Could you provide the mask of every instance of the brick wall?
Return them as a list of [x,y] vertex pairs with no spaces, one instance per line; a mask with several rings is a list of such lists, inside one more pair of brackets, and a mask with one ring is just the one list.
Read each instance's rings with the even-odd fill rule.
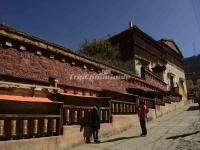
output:
[[147,72],[146,70],[145,75],[145,80],[148,81],[149,84],[154,85],[154,86],[166,91],[167,89],[167,85],[159,79],[157,78],[159,77],[153,76],[149,71]]

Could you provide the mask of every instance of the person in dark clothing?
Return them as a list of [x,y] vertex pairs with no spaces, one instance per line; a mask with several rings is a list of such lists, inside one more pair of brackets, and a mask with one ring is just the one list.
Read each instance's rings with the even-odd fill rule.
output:
[[148,109],[144,103],[144,102],[141,101],[139,104],[138,111],[138,116],[140,120],[140,124],[142,131],[141,137],[142,136],[146,136],[147,134],[146,123],[147,113],[150,111]]
[[91,124],[93,135],[94,141],[95,143],[99,143],[100,142],[99,139],[98,135],[100,128],[100,120],[99,107],[98,106],[94,106],[94,107],[91,112]]

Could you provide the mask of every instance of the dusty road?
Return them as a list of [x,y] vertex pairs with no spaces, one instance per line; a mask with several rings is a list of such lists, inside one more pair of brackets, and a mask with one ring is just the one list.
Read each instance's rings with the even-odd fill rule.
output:
[[125,132],[107,138],[101,139],[102,143],[98,144],[85,144],[74,148],[73,150],[200,150],[200,114],[197,108],[197,104],[191,104],[168,114],[160,118],[155,121],[148,124],[148,137],[139,137],[140,130],[129,130]]

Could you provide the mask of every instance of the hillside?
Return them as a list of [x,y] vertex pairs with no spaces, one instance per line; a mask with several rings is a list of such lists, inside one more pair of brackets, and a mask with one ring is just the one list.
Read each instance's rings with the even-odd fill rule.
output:
[[197,72],[200,73],[200,53],[199,55],[186,58],[183,59],[183,61],[186,74],[187,73]]

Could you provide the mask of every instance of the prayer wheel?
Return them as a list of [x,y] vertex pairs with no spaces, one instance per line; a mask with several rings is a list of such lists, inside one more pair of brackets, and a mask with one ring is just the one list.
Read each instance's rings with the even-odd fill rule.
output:
[[16,122],[17,124],[16,120],[11,120],[11,136],[16,136],[16,127],[17,129],[16,124],[17,126]]
[[130,109],[129,107],[130,110],[130,113],[134,112],[133,111],[133,105],[129,105]]
[[115,104],[116,106],[116,111],[118,114],[119,110],[119,104]]
[[23,135],[27,135],[28,133],[28,120],[23,120],[22,123],[22,131]]
[[74,110],[70,110],[70,123],[74,123],[75,117],[75,111]]
[[120,104],[120,113],[123,112],[122,108],[122,104]]
[[36,120],[33,120],[33,124],[32,131],[33,134],[38,134],[38,120],[34,119]]
[[112,111],[114,114],[115,110],[115,105],[116,104],[112,103]]
[[4,120],[0,120],[0,136],[4,136]]
[[78,121],[78,112],[76,111],[74,111],[74,122],[77,123]]
[[70,110],[68,109],[66,109],[65,114],[65,118],[67,123],[71,122],[70,121]]
[[43,119],[43,131],[41,132],[46,133],[48,132],[48,119]]
[[81,118],[84,118],[85,112],[83,109],[81,112]]
[[103,120],[103,113],[101,109],[100,112],[100,120]]
[[105,115],[105,119],[103,120],[108,120],[108,111],[106,110],[104,111]]
[[133,111],[133,112],[137,112],[136,111],[135,105],[132,105]]
[[123,104],[123,112],[126,112],[126,104]]
[[77,122],[80,123],[82,118],[82,113],[79,109],[77,112]]
[[126,105],[127,109],[127,113],[129,113],[129,104]]
[[57,123],[56,125],[57,122],[56,119],[52,119],[51,122],[51,131],[52,133],[56,133],[57,130],[56,129],[57,125],[56,127]]
[[106,121],[108,117],[108,115],[107,110],[103,110],[103,119],[101,120]]

